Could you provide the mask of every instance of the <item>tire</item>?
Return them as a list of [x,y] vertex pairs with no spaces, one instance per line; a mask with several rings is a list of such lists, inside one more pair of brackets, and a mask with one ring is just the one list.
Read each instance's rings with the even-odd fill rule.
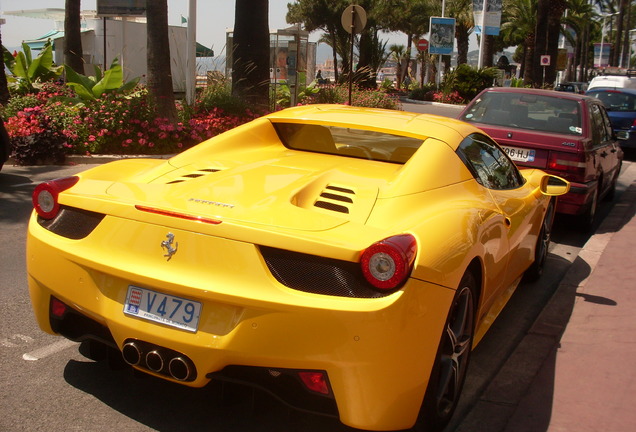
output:
[[586,232],[586,233],[591,231],[594,225],[596,219],[596,215],[599,205],[599,196],[601,184],[599,184],[594,193],[592,200],[584,214],[580,215],[578,220],[581,231]]
[[535,248],[535,252],[534,261],[525,274],[528,280],[535,281],[539,279],[543,273],[545,262],[547,258],[549,245],[551,240],[551,235],[555,212],[555,205],[554,200],[551,200],[549,204],[542,222],[540,231]]
[[414,430],[421,432],[432,432],[441,430],[450,420],[457,406],[466,375],[472,347],[475,323],[477,282],[469,270],[463,277],[457,290],[446,321],[433,368],[420,412]]
[[607,193],[604,198],[605,201],[613,201],[616,195],[616,189],[617,183],[622,167],[622,160],[617,168],[617,172],[612,181],[612,183]]

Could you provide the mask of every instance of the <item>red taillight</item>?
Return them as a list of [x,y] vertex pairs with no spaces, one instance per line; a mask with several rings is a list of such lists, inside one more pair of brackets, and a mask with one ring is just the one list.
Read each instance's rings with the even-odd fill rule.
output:
[[32,196],[33,205],[38,215],[45,219],[51,219],[55,217],[59,210],[58,197],[59,193],[72,187],[79,181],[79,177],[75,176],[53,180],[45,183],[39,184],[35,189]]
[[326,373],[319,371],[301,371],[303,372],[297,372],[303,383],[309,390],[326,395],[329,394],[329,387],[327,381]]
[[62,317],[66,314],[67,306],[62,302],[56,298],[55,297],[51,297],[50,304],[50,311],[52,316],[56,318],[64,318]]
[[409,234],[404,234],[391,237],[383,240],[372,245],[363,252],[361,258],[361,264],[363,273],[366,279],[375,287],[384,290],[390,290],[398,287],[407,279],[411,271],[415,257],[417,246],[415,238]]
[[584,176],[586,169],[586,163],[584,154],[572,153],[550,152],[547,169],[562,173]]

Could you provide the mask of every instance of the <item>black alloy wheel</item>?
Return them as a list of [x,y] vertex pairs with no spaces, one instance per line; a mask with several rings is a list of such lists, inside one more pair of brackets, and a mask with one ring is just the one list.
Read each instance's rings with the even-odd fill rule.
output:
[[450,309],[438,350],[436,363],[431,374],[427,390],[415,430],[426,432],[439,431],[450,421],[459,400],[466,374],[473,343],[476,307],[476,283],[473,274],[468,271],[462,279]]
[[552,199],[549,204],[543,220],[535,249],[535,256],[533,264],[526,270],[526,275],[529,280],[534,281],[540,278],[543,272],[548,253],[548,249],[551,241],[551,235],[555,212],[555,208],[554,199]]

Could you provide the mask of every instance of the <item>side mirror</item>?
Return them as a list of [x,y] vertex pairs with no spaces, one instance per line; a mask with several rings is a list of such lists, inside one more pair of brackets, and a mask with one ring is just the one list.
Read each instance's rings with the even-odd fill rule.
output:
[[541,179],[540,189],[543,194],[549,196],[558,196],[566,194],[570,188],[570,183],[564,179],[557,176],[551,175],[546,175]]

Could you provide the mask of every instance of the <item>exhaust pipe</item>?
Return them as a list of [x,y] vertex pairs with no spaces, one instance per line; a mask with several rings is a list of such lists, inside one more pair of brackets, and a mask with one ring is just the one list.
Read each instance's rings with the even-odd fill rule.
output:
[[129,364],[135,366],[140,364],[142,357],[142,351],[140,347],[136,343],[131,341],[123,345],[122,351],[122,355],[125,361]]
[[121,351],[121,356],[126,363],[132,366],[147,370],[170,377],[178,381],[191,381],[195,379],[197,375],[196,368],[192,360],[185,355],[174,350],[136,339],[127,339],[124,344]]
[[146,354],[146,359],[145,357],[146,365],[150,370],[159,373],[164,367],[164,360],[160,352],[156,349]]
[[187,359],[180,356],[178,356],[171,359],[168,366],[170,374],[174,379],[181,381],[185,381],[189,378],[191,374],[193,369],[190,362]]

